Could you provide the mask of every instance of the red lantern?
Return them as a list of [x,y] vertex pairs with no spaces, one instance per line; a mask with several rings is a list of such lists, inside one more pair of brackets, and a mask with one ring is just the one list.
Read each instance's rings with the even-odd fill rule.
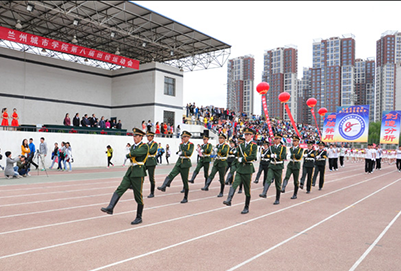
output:
[[262,95],[267,93],[270,87],[268,83],[264,82],[262,82],[258,84],[256,88],[257,92]]
[[314,98],[309,98],[306,103],[308,106],[308,107],[312,107],[316,106],[317,102],[318,101]]
[[290,95],[288,92],[283,92],[279,94],[278,99],[283,103],[284,103],[288,102],[291,96]]
[[318,111],[318,113],[320,116],[324,116],[328,111],[327,109],[323,107],[324,108],[320,108]]

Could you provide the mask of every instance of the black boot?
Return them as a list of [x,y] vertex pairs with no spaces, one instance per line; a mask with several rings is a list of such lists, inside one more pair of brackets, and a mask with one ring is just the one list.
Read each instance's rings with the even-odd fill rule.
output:
[[250,196],[246,196],[246,199],[244,208],[242,212],[241,213],[241,214],[245,214],[249,212],[249,206],[250,200]]
[[303,181],[301,180],[299,187],[301,189],[303,189]]
[[101,211],[106,212],[108,214],[113,214],[113,210],[118,201],[119,201],[120,197],[116,192],[114,192],[110,201],[109,205],[105,208],[101,208]]
[[180,192],[180,193],[184,193],[185,192],[185,188],[183,186],[183,188]]
[[238,192],[239,194],[242,193],[242,182],[239,187],[239,191]]
[[137,224],[142,223],[142,213],[144,205],[142,205],[138,204],[137,207],[137,215],[135,220],[131,222],[131,225],[133,225]]
[[280,202],[279,203],[281,192],[279,189],[276,189],[276,201],[275,199],[274,205],[278,205]]
[[166,190],[166,186],[168,186],[169,188],[170,184],[171,180],[170,180],[168,176],[167,176],[164,181],[161,187],[157,187],[157,189],[163,191],[161,192],[165,192]]
[[231,206],[231,201],[233,196],[235,192],[235,189],[232,187],[230,187],[230,192],[229,190],[228,196],[226,201],[223,201],[223,205],[224,204],[228,206]]
[[198,172],[194,171],[192,177],[188,182],[190,183],[194,183],[194,181],[196,177],[198,174]]
[[294,193],[292,197],[290,198],[293,199],[297,199],[298,186],[295,186],[294,191]]
[[288,183],[288,180],[286,179],[284,179],[281,191],[281,193],[285,193],[285,189]]
[[146,197],[150,198],[153,198],[154,196],[155,184],[151,184],[151,191],[149,195]]
[[219,195],[216,197],[223,197],[224,187],[225,187],[224,183],[220,185],[222,186],[221,187]]
[[229,185],[230,183],[230,181],[233,176],[231,173],[228,173],[227,177],[226,178],[225,185]]
[[267,197],[266,195],[269,188],[271,184],[271,182],[266,182],[264,186],[262,194],[258,195],[261,197],[265,198]]
[[208,178],[206,183],[204,187],[202,188],[201,189],[201,190],[206,191],[210,190],[208,188],[210,185],[212,181],[210,178]]
[[189,189],[184,189],[184,193],[185,192],[183,200],[182,199],[181,203],[187,203],[188,201],[188,195]]

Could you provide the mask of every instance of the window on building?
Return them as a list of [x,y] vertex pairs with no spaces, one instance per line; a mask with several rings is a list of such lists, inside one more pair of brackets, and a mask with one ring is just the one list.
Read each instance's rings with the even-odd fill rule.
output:
[[171,96],[175,96],[175,78],[165,77],[164,86],[164,94],[167,95]]
[[175,121],[175,112],[171,111],[164,111],[163,114],[163,122],[166,123],[171,123],[169,124],[174,125]]

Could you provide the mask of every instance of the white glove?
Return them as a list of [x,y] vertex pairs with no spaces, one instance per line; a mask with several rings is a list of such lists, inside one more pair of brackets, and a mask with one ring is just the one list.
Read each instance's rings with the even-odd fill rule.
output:
[[277,154],[271,154],[271,158],[277,158]]
[[179,156],[181,156],[182,152],[183,151],[180,151],[176,154]]
[[201,153],[204,153],[204,150],[202,148]]
[[321,158],[321,157],[320,155],[315,158],[319,159]]
[[309,155],[307,154],[302,155],[305,157],[306,157]]
[[238,162],[240,162],[241,164],[242,160],[242,158],[241,156],[238,160]]
[[218,148],[214,148],[214,152],[217,152],[218,150]]

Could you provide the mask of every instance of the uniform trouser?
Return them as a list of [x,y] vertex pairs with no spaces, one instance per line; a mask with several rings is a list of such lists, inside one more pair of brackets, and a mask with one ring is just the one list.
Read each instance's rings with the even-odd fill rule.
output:
[[116,190],[115,192],[121,197],[132,184],[132,186],[135,200],[139,205],[144,205],[143,200],[142,190],[143,188],[144,177],[132,177],[124,176],[119,186]]
[[336,158],[330,158],[328,159],[329,161],[329,168],[331,171],[334,167],[334,159]]
[[198,162],[197,166],[194,172],[196,172],[197,175],[200,171],[203,166],[204,172],[204,176],[205,180],[208,178],[209,174],[209,168],[210,162]]
[[365,172],[367,172],[371,173],[373,169],[373,164],[371,159],[365,159]]
[[155,170],[156,166],[148,166],[146,167],[148,172],[149,180],[152,186],[153,185],[154,187],[155,183],[155,179],[154,174],[155,176]]
[[334,162],[333,163],[334,169],[338,169],[338,158],[334,158]]
[[376,169],[381,169],[381,158],[377,158],[376,161]]
[[340,166],[343,166],[344,164],[344,156],[340,156]]
[[304,165],[303,164],[302,171],[302,176],[300,180],[300,183],[303,184],[304,184],[304,183],[307,173]]
[[294,188],[299,186],[299,173],[300,169],[295,169],[287,167],[286,173],[284,181],[286,183],[288,183],[289,178],[290,180],[291,175],[293,175]]
[[[312,180],[313,175],[314,167],[304,167],[303,169],[303,173],[305,173],[305,177],[307,178],[306,190],[309,191],[311,190]],[[302,180],[301,181],[301,185],[305,184],[304,183],[304,179]]]
[[241,184],[243,185],[245,193],[246,196],[249,197],[251,196],[250,191],[252,174],[241,174],[237,172],[235,178],[234,183],[233,181],[232,187],[234,190],[235,191],[237,187]]
[[188,179],[189,173],[190,168],[182,168],[177,165],[175,165],[175,166],[168,176],[168,178],[172,181],[179,173],[181,176],[184,187],[184,189],[189,189],[188,183]]
[[282,177],[282,173],[283,169],[273,169],[270,167],[269,166],[266,182],[267,182],[271,184],[273,179],[275,180],[275,184],[276,190],[280,192],[281,194]]
[[260,180],[259,179],[263,171],[263,186],[265,183],[267,178],[269,166],[267,165],[259,165],[259,168],[256,176],[256,180]]
[[324,184],[324,183],[325,165],[315,165],[315,171],[313,177],[313,183],[311,184],[315,185],[318,173],[320,175],[319,178],[319,188],[322,188]]
[[219,178],[220,184],[224,185],[225,181],[224,178],[225,180],[226,167],[219,167],[213,166],[212,169],[210,176],[209,174],[209,179],[212,180],[218,171],[219,174]]
[[401,170],[401,159],[396,159],[396,166],[398,170]]

